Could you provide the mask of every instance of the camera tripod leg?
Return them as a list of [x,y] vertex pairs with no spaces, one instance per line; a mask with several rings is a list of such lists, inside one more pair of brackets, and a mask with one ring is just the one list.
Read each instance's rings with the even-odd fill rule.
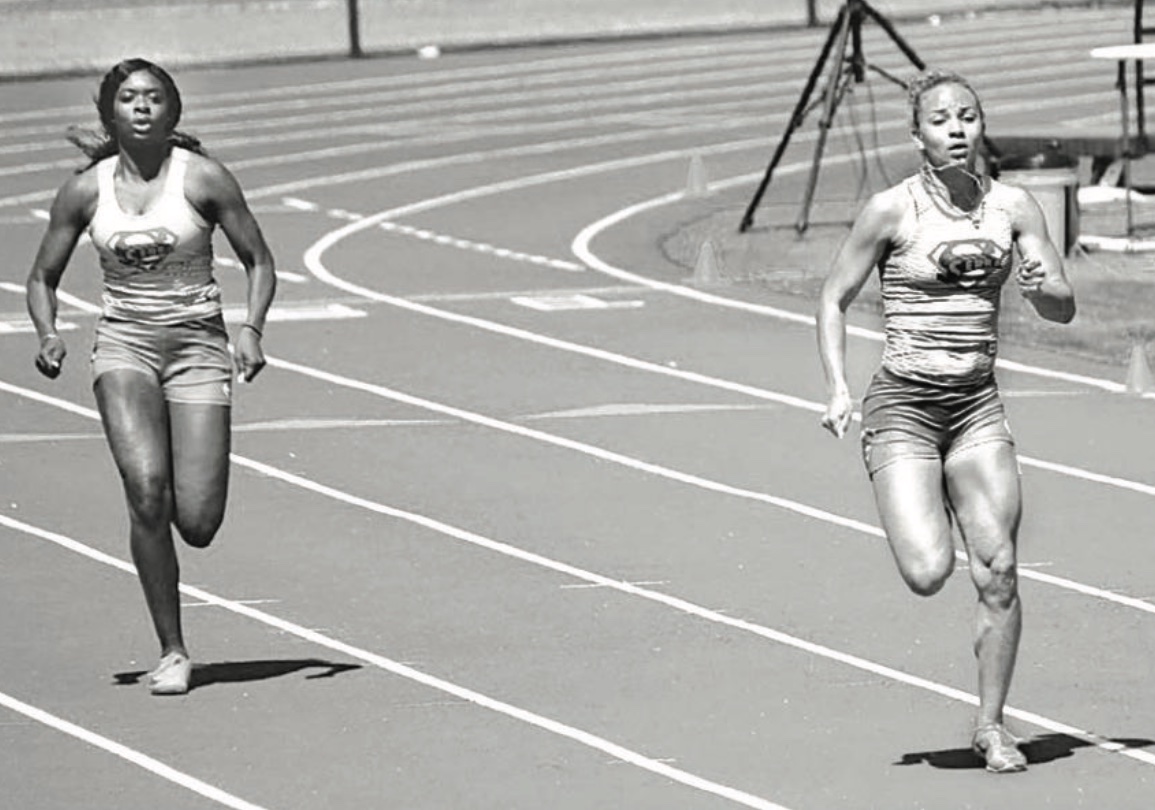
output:
[[[833,51],[835,60],[825,91],[825,107],[801,212],[795,226],[800,233],[808,228],[809,210],[812,204],[822,155],[835,111],[852,81],[863,82],[868,65],[862,54],[861,39],[861,24],[867,16],[880,25],[892,41],[917,69],[924,70],[925,64],[889,21],[864,0],[847,0],[842,5],[832,26],[819,58],[815,64],[785,132],[741,221],[738,231],[745,232],[752,225],[755,213],[794,131],[799,127],[808,107],[810,97],[827,60]],[[880,70],[885,77],[905,87],[905,82]],[[847,54],[848,41],[853,43],[853,54]]]
[[[836,22],[831,28],[820,54],[809,75],[805,86],[797,102],[789,122],[758,187],[742,218],[739,228],[740,233],[747,231],[753,223],[755,212],[786,149],[793,133],[801,124],[808,110],[811,96],[835,43],[841,37],[849,12],[845,5],[839,12]],[[845,39],[841,38],[840,56],[845,44]]]

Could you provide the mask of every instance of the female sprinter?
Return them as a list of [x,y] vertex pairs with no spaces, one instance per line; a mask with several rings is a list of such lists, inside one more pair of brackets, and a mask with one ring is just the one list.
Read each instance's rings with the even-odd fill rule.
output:
[[1017,459],[994,376],[1000,291],[1013,269],[1015,248],[1023,259],[1015,271],[1018,289],[1044,319],[1066,323],[1075,316],[1074,295],[1037,203],[1027,192],[978,175],[976,165],[985,122],[978,95],[960,75],[930,70],[909,84],[912,138],[923,159],[920,172],[871,198],[859,215],[824,284],[817,315],[819,347],[829,398],[822,424],[837,437],[845,435],[852,418],[852,402],[845,374],[846,311],[875,267],[879,270],[886,334],[881,365],[868,387],[862,406],[862,450],[883,527],[903,579],[916,594],[936,594],[955,567],[951,520],[961,533],[978,597],[975,644],[978,672],[979,705],[972,745],[993,773],[1025,770],[1026,759],[1004,724],[1003,714],[1021,634],[1021,609],[1017,588],[1016,541],[1022,507]]
[[[96,100],[103,132],[70,138],[92,161],[59,189],[27,283],[27,305],[40,340],[35,366],[48,378],[59,376],[67,346],[56,330],[57,288],[77,242],[85,231],[91,236],[103,271],[103,305],[92,354],[94,390],[110,450],[122,478],[129,514],[131,551],[160,644],[160,661],[147,680],[154,695],[187,693],[192,666],[182,633],[178,588],[179,570],[171,528],[174,524],[188,546],[208,547],[223,521],[229,476],[231,380],[251,381],[266,364],[260,341],[275,289],[274,259],[234,177],[223,165],[205,154],[197,140],[175,130],[182,111],[180,93],[167,71],[143,59],[129,59],[114,66],[102,79]],[[248,280],[248,313],[235,341],[235,371],[221,309],[220,291],[213,275],[212,234],[218,224],[244,267]]]

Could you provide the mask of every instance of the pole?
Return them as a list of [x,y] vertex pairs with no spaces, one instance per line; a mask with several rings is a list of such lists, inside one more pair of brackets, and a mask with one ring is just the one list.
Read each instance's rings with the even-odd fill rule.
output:
[[349,36],[349,54],[351,58],[359,58],[363,56],[360,37],[359,0],[347,0],[347,16]]

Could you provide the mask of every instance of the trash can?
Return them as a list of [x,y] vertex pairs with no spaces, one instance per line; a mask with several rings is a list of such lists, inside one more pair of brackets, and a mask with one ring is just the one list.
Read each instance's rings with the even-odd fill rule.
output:
[[1043,210],[1050,238],[1062,255],[1068,256],[1078,241],[1079,232],[1078,182],[1077,159],[1054,150],[1047,150],[1033,155],[1009,156],[1000,159],[998,179],[1007,184],[1023,188],[1033,195]]

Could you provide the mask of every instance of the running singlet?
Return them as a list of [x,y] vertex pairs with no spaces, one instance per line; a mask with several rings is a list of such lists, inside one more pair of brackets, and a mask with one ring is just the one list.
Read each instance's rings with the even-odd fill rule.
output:
[[97,164],[98,203],[88,231],[97,250],[104,277],[103,314],[108,318],[158,325],[167,325],[216,315],[221,311],[220,290],[213,276],[212,226],[185,200],[183,184],[190,152],[173,147],[162,192],[149,210],[139,215],[125,213],[117,201],[114,185],[114,173],[119,162],[116,155]]
[[992,374],[997,350],[997,326],[1001,289],[1011,270],[1013,242],[1008,187],[993,180],[975,217],[946,209],[927,191],[921,176],[916,175],[903,182],[914,203],[904,218],[894,245],[879,265],[886,331],[882,365],[893,374],[910,380],[943,386],[960,386],[982,382]]

